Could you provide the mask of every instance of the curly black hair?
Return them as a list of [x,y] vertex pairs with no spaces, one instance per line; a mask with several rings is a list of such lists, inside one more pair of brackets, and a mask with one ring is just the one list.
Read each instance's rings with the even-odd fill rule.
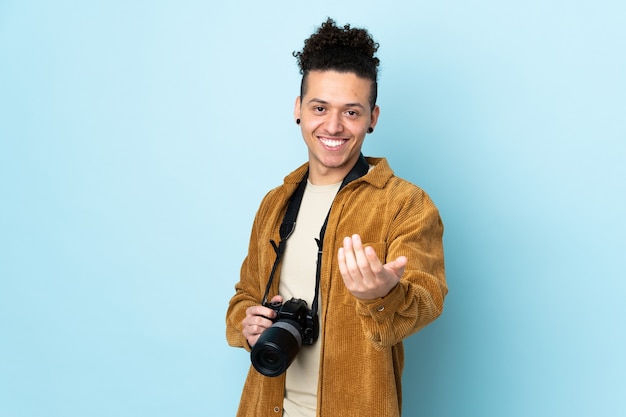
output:
[[373,110],[377,97],[377,84],[379,60],[375,55],[379,47],[367,30],[358,28],[353,28],[347,23],[343,28],[337,27],[333,19],[329,18],[305,41],[302,52],[293,52],[293,56],[297,59],[301,74],[303,75],[300,93],[302,98],[306,91],[306,79],[309,71],[323,71],[332,70],[345,73],[351,72],[362,78],[372,80],[372,90],[370,94],[370,104]]

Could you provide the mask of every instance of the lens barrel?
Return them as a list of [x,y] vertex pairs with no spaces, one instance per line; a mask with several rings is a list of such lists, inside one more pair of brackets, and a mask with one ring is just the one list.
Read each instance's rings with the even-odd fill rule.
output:
[[292,320],[279,320],[263,332],[252,349],[251,354],[251,361],[255,369],[262,374],[266,376],[273,377],[278,376],[285,372],[297,355],[302,344],[302,338],[299,324]]

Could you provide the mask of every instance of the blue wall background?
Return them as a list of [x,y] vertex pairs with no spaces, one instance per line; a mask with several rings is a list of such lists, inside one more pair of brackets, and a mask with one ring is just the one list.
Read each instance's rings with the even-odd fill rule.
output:
[[234,416],[249,360],[246,352],[226,346],[223,317],[245,252],[252,219],[263,194],[306,158],[306,150],[291,115],[300,80],[292,53],[325,17],[369,28],[381,45],[380,123],[363,148],[366,154],[387,156],[398,174],[424,187],[438,204],[446,226],[445,241],[450,292],[442,318],[407,341],[404,416],[617,416],[626,414],[625,250],[626,62],[626,6],[620,1],[367,1],[339,5],[332,1],[304,2],[103,1],[99,2],[6,0],[0,3],[0,417],[47,416]]

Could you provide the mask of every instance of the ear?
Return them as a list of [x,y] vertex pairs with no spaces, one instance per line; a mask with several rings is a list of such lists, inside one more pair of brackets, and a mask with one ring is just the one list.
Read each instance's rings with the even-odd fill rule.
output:
[[301,100],[300,96],[298,96],[295,101],[294,110],[294,120],[302,118],[301,117]]
[[374,109],[372,111],[371,115],[370,126],[371,128],[375,128],[376,125],[380,114],[380,109],[378,105],[375,105]]

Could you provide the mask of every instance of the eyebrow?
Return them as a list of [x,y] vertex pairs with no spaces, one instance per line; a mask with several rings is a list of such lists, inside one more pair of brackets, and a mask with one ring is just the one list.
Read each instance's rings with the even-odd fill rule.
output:
[[[316,98],[313,98],[306,103],[308,104],[316,103],[321,104],[326,104],[324,105],[330,104],[330,103],[324,100]],[[354,103],[346,103],[342,106],[345,107],[357,107],[362,109],[366,108],[361,104],[357,102]]]

